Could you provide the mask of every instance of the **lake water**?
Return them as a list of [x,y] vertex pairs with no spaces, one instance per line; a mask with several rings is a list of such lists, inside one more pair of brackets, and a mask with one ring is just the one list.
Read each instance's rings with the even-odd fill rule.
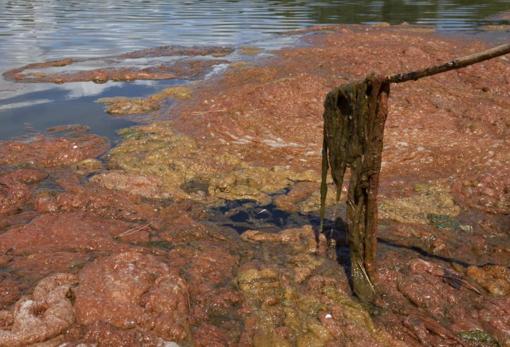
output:
[[[390,22],[394,24],[404,22],[432,25],[442,32],[477,34],[481,32],[480,27],[487,24],[509,24],[495,16],[501,12],[510,10],[510,0],[482,1],[403,1],[399,0],[377,1],[264,1],[260,0],[222,1],[197,0],[177,1],[153,0],[92,0],[88,1],[62,0],[0,0],[0,72],[30,63],[69,56],[80,57],[117,54],[137,49],[167,45],[255,45],[270,48],[291,44],[294,39],[274,34],[318,24]],[[105,114],[102,107],[93,101],[99,97],[147,95],[167,85],[185,81],[159,82],[109,83],[100,85],[89,83],[75,83],[62,85],[44,84],[27,84],[8,82],[0,78],[0,139],[18,136],[58,124],[80,123],[89,125],[94,132],[114,138],[115,129],[132,124],[125,120],[112,118]]]

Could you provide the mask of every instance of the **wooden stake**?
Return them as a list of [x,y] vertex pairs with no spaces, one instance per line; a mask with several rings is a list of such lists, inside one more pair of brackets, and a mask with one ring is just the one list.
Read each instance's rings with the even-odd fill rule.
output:
[[475,54],[455,59],[447,63],[410,72],[398,74],[386,77],[386,81],[390,83],[400,83],[413,80],[415,81],[421,78],[426,77],[445,72],[466,67],[470,65],[494,58],[500,56],[510,53],[510,42]]
[[325,100],[321,195],[321,231],[323,231],[327,190],[327,175],[329,168],[337,191],[337,201],[339,201],[346,169],[350,167],[351,175],[347,200],[347,219],[349,230],[349,242],[352,272],[351,277],[354,292],[363,302],[372,302],[376,296],[374,281],[376,277],[376,269],[377,197],[383,142],[384,127],[388,108],[388,100],[391,83],[401,83],[464,67],[510,53],[510,42],[479,53],[456,59],[444,64],[406,73],[386,77],[371,75],[364,80],[341,86],[331,91]]

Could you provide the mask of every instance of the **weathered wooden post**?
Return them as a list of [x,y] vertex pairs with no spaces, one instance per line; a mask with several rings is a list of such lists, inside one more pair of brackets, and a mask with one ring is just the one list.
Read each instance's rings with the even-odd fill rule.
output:
[[466,66],[499,56],[510,53],[510,44],[506,44],[482,52],[454,60],[444,64],[416,71],[384,77],[385,76],[370,75],[364,80],[341,86],[328,93],[325,102],[322,163],[321,202],[321,232],[323,230],[327,189],[327,176],[329,168],[336,188],[337,203],[340,199],[345,172],[348,167],[351,173],[347,199],[347,214],[348,236],[352,274],[352,284],[354,293],[364,302],[373,302],[376,294],[375,286],[376,266],[375,262],[377,238],[377,196],[383,144],[384,127],[388,111],[388,101],[391,83],[398,83],[414,80]]

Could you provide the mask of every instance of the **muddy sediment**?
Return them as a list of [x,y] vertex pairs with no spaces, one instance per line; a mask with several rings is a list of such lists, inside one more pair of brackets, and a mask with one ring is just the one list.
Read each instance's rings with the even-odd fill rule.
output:
[[[129,113],[145,113],[156,107],[165,112],[165,97],[178,97],[170,111],[172,120],[163,119],[121,131],[122,142],[111,150],[107,140],[78,127],[56,129],[30,138],[0,142],[0,345],[176,346],[509,346],[510,280],[509,187],[510,61],[505,57],[416,82],[394,86],[389,104],[380,181],[377,268],[374,283],[378,293],[373,306],[365,306],[354,296],[348,279],[351,271],[346,243],[345,208],[328,199],[327,228],[336,242],[328,249],[323,235],[318,249],[313,230],[318,228],[323,99],[326,92],[342,83],[360,78],[373,71],[384,75],[418,68],[484,48],[484,43],[449,39],[412,26],[381,27],[333,26],[304,35],[305,46],[280,50],[267,62],[233,64],[223,75],[196,84],[180,99],[175,90],[147,100],[110,100],[108,106]],[[121,59],[169,55],[226,55],[227,51],[185,51],[170,47],[130,53]],[[73,63],[71,59],[47,63],[57,69]]]

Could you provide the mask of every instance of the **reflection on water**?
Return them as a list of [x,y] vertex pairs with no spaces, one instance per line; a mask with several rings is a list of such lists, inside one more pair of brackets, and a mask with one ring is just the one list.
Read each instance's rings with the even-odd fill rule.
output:
[[93,133],[107,137],[114,141],[118,139],[115,133],[117,129],[133,125],[133,122],[120,118],[111,117],[105,114],[104,106],[95,102],[98,98],[116,96],[120,94],[130,97],[148,95],[178,82],[137,81],[128,85],[110,83],[99,85],[91,83],[71,83],[63,85],[44,85],[40,90],[0,100],[0,140],[25,135],[31,132],[38,132],[50,127],[65,124],[81,124],[89,126]]
[[387,0],[371,1],[336,0],[330,1],[311,1],[209,0],[166,1],[162,0],[92,0],[88,1],[64,0],[0,0],[0,70],[51,57],[112,54],[142,48],[173,44],[193,45],[208,44],[237,44],[253,40],[261,40],[275,33],[319,23],[355,23],[383,21],[397,24],[403,21],[436,25],[441,30],[472,30],[494,13],[510,9],[510,0],[474,1],[470,0],[432,1]]
[[[500,24],[506,22],[490,18],[498,12],[510,10],[510,0],[477,1],[467,0],[423,0],[419,1],[401,0],[356,1],[352,0],[313,1],[303,0],[270,1],[256,0],[196,0],[176,1],[154,0],[0,0],[0,72],[29,63],[68,56],[91,56],[115,54],[143,48],[167,45],[226,45],[255,44],[268,47],[281,45],[283,41],[276,39],[273,34],[321,23],[363,23],[382,22],[398,23],[405,22],[434,25],[438,30],[475,32],[480,25],[491,23]],[[6,137],[6,124],[19,119],[19,113],[37,112],[38,121],[53,114],[38,112],[43,109],[58,110],[55,101],[64,102],[62,96],[66,89],[37,85],[31,86],[9,83],[0,78],[0,138]],[[90,84],[77,84],[66,91],[66,98],[89,96],[97,93]],[[104,94],[105,90],[117,91],[118,95],[125,95],[139,90],[131,84],[126,87],[119,84],[114,88],[105,85],[99,93]],[[105,120],[104,114],[95,114]],[[31,103],[30,109],[23,106]]]

